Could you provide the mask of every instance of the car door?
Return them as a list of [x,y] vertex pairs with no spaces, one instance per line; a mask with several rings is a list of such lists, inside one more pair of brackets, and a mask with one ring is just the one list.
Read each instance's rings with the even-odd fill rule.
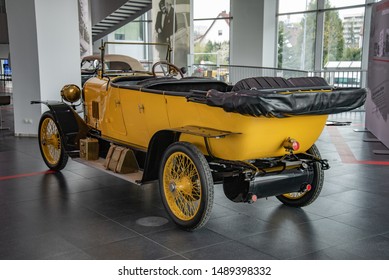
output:
[[107,129],[105,133],[107,136],[115,138],[121,138],[127,135],[127,131],[125,125],[122,109],[122,103],[120,93],[121,89],[113,87],[111,87],[108,93],[107,97],[108,105],[106,109],[107,111],[104,115],[106,116],[105,119]]
[[124,140],[129,143],[137,145],[143,147],[147,148],[149,141],[149,135],[147,127],[144,116],[145,108],[141,101],[141,95],[145,93],[137,90],[125,89],[120,89],[120,100],[123,118],[127,134]]

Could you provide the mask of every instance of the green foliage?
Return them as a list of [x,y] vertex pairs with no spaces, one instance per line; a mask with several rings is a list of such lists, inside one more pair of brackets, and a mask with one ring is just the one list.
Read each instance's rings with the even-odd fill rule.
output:
[[[278,68],[285,68],[307,70],[313,70],[314,66],[315,45],[316,35],[316,12],[307,12],[298,24],[287,21],[287,19],[279,21],[278,38]],[[323,46],[323,66],[329,61],[357,61],[361,59],[361,49],[357,47],[353,32],[348,33],[352,35],[347,43],[353,47],[346,48],[343,32],[344,26],[337,10],[327,10],[324,15]],[[316,0],[312,0],[309,4],[308,10],[317,10]],[[325,9],[333,8],[329,0],[325,0]],[[350,26],[353,30],[353,25]]]
[[300,23],[301,29],[298,42],[301,50],[301,57],[299,65],[301,70],[314,70],[315,41],[316,37],[316,13],[309,13],[304,16]]
[[205,53],[209,53],[212,52],[213,48],[214,50],[214,44],[209,40],[206,44],[204,50]]
[[[343,34],[343,24],[341,19],[340,19],[338,11],[325,11],[324,33],[323,54],[323,66],[329,61],[338,61],[342,60],[343,55],[344,43],[345,45]],[[328,2],[329,7],[331,7],[328,0],[326,2],[326,6]]]
[[278,58],[278,62],[277,64],[279,68],[282,68],[283,64],[283,58],[284,34],[284,24],[283,22],[279,22],[278,39],[278,52],[277,56]]
[[362,50],[359,48],[353,48],[349,47],[351,48],[346,48],[343,55],[342,60],[347,61],[360,61],[361,59],[362,54]]
[[293,38],[293,35],[297,27],[290,25],[292,24],[286,25],[288,24],[280,20],[279,24],[278,37],[278,62],[277,67],[287,69],[296,69],[298,65],[298,52],[294,43],[295,42],[290,42],[290,39]]
[[203,44],[197,43],[194,47],[195,53],[202,53],[198,55],[195,55],[194,59],[194,63],[197,64],[201,64],[202,61],[208,61],[213,63],[211,64],[217,64],[217,56],[219,56],[219,63],[222,64],[228,64],[229,56],[229,42],[227,41],[221,43],[213,42],[209,40],[207,43]]

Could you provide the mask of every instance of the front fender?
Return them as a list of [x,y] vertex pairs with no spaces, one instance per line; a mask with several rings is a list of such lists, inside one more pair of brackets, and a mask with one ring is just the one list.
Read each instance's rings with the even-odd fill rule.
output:
[[145,165],[142,182],[157,180],[161,161],[164,153],[168,146],[174,142],[178,141],[179,137],[179,133],[174,131],[166,130],[162,130],[154,134],[150,141],[148,148]]
[[31,101],[31,104],[45,104],[49,109],[52,113],[54,117],[59,130],[61,139],[64,146],[65,151],[69,153],[79,150],[79,140],[86,137],[90,129],[85,122],[74,110],[71,106],[63,102],[55,101]]

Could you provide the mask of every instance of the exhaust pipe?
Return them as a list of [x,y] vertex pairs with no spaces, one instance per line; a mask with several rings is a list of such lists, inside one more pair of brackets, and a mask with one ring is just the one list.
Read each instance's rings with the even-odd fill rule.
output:
[[231,200],[235,202],[241,202],[254,203],[257,199],[262,198],[281,195],[282,194],[294,192],[301,192],[308,191],[313,187],[308,183],[312,181],[313,172],[306,169],[298,168],[300,169],[295,169],[285,170],[281,173],[277,173],[257,176],[251,181],[246,181],[242,175],[240,176],[224,179],[223,188],[226,196]]

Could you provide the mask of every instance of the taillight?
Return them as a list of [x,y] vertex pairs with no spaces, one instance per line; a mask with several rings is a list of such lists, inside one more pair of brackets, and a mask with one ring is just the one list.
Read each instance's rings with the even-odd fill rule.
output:
[[296,140],[292,138],[289,138],[284,141],[283,146],[286,150],[291,151],[295,151],[299,150],[300,146],[299,142]]

